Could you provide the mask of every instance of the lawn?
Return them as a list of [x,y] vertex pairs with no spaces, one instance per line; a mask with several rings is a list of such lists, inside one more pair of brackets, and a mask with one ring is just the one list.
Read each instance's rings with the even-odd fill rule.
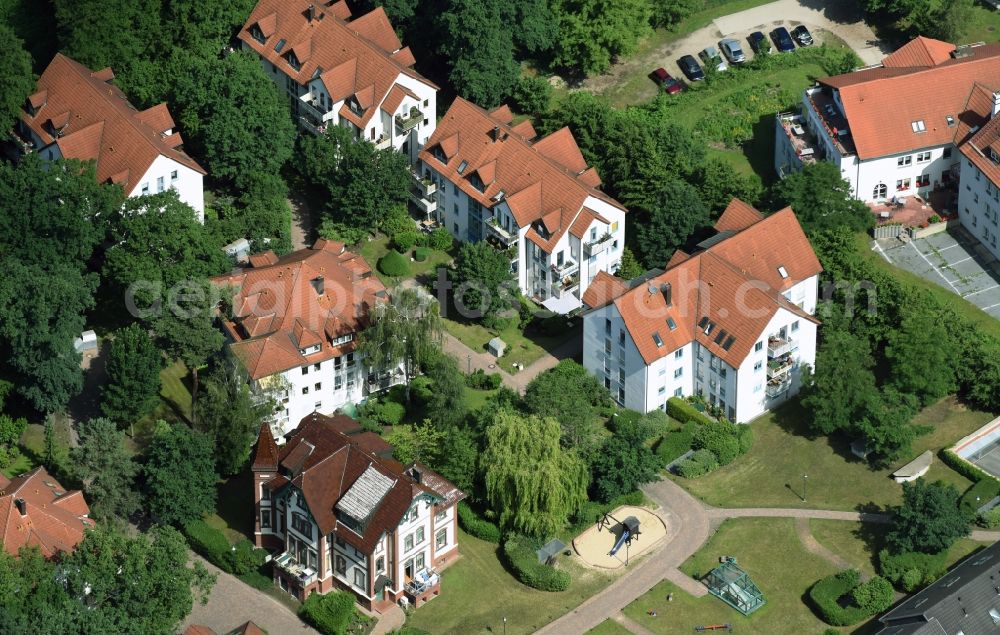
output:
[[[891,472],[926,449],[939,450],[991,420],[995,415],[967,408],[950,397],[922,411],[915,419],[916,423],[932,426],[933,431],[915,440],[912,456],[896,461],[890,469],[875,470],[849,453],[848,438],[808,437],[807,412],[795,401],[752,423],[755,435],[754,445],[750,452],[727,466],[697,479],[673,478],[690,492],[712,505],[727,507],[795,507],[846,510],[854,510],[863,505],[874,504],[880,507],[899,504],[902,488],[888,477]],[[928,480],[944,480],[964,491],[972,483],[936,459],[927,475]],[[801,501],[803,475],[808,475],[807,500]]]
[[608,619],[596,627],[587,632],[587,635],[628,635],[632,632],[612,620]]
[[991,42],[1000,39],[1000,12],[984,6],[977,2],[973,8],[969,19],[964,22],[965,27],[956,39],[957,43],[973,43],[979,41]]
[[[534,329],[526,333],[518,326],[510,325],[501,330],[491,330],[474,321],[463,319],[455,314],[455,319],[444,319],[443,324],[446,331],[474,351],[483,353],[487,352],[487,344],[493,337],[499,337],[507,344],[507,349],[503,357],[497,363],[506,372],[513,374],[517,372],[511,365],[515,363],[522,364],[526,367],[543,356],[547,351],[552,352],[570,339],[582,337],[582,322],[578,320],[572,328],[568,328],[555,335],[545,335]],[[460,365],[465,371],[465,360],[459,359]]]
[[[377,268],[377,261],[389,252],[389,246],[390,238],[384,236],[365,242],[359,251],[382,282],[388,287],[392,287],[399,283],[401,279],[385,276]],[[438,267],[447,266],[451,261],[453,256],[447,252],[435,250],[430,250],[430,255],[427,260],[420,262],[414,260],[410,262],[410,277],[415,277],[424,281],[428,275],[434,273]],[[413,256],[412,248],[408,253],[404,254],[409,261]]]
[[232,545],[244,539],[252,541],[254,537],[252,520],[253,516],[251,496],[252,490],[252,481],[251,474],[245,470],[239,474],[219,483],[217,487],[217,497],[216,512],[205,517],[205,522],[211,526],[223,532]]
[[553,593],[534,590],[516,581],[501,565],[496,554],[497,546],[469,536],[460,530],[458,542],[462,557],[442,573],[442,594],[413,612],[408,624],[432,633],[461,633],[467,635],[503,632],[503,617],[507,617],[506,632],[510,635],[517,635],[532,632],[576,607],[610,583],[613,576],[584,568],[565,558],[560,559],[560,566],[566,566],[573,576],[573,581],[568,591]]
[[[717,565],[721,555],[735,556],[740,567],[748,573],[764,595],[766,603],[747,618],[714,596],[695,598],[668,582],[662,582],[624,609],[625,615],[657,633],[675,633],[692,632],[697,625],[732,623],[736,633],[821,633],[826,627],[801,600],[811,585],[819,579],[836,571],[836,567],[825,560],[806,551],[796,533],[793,519],[740,519],[726,521],[703,548],[689,559],[681,568],[687,575],[704,575]],[[667,602],[667,595],[673,592],[673,601]],[[658,613],[655,617],[648,614],[651,609]]]

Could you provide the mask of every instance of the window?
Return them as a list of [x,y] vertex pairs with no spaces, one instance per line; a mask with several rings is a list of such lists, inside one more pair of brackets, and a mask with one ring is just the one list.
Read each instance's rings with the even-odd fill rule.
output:
[[674,354],[675,359],[682,359],[683,357],[684,350],[682,349],[677,349]]
[[763,341],[757,341],[754,348],[755,352],[760,352],[763,348]]
[[946,147],[945,149],[944,147],[942,154],[942,158],[946,159],[951,157],[951,155],[952,151],[950,147]]
[[674,372],[674,378],[676,379],[682,377],[683,373],[683,368],[676,368]]
[[312,539],[313,535],[312,530],[312,525],[304,515],[297,513],[292,513],[292,527],[302,535]]
[[170,176],[172,182],[177,180],[178,178],[178,171],[176,170],[172,170]]
[[619,388],[618,395],[618,402],[622,404],[624,404],[625,395],[625,391],[623,387]]
[[782,279],[786,279],[790,276],[789,275],[786,268],[784,266],[780,266],[777,268],[779,275],[780,275]]
[[436,549],[440,550],[447,545],[447,529],[443,528],[436,533],[436,540],[435,538]]
[[626,335],[624,330],[623,330],[619,332],[619,344],[620,346],[624,346],[626,339]]
[[306,395],[309,394],[309,387],[307,386],[302,388],[302,395]]
[[417,554],[415,558],[415,564],[417,572],[425,568],[425,560],[423,551],[422,553]]
[[912,155],[906,155],[897,159],[897,167],[903,167],[911,165],[912,161]]
[[315,365],[314,363],[313,370],[316,371],[320,371],[321,367],[321,363],[316,363]]
[[605,378],[604,382],[606,390],[611,388],[611,381],[609,377],[605,377]]
[[756,361],[753,367],[754,371],[754,372],[758,372],[762,370],[763,366],[763,361]]
[[917,153],[916,158],[916,163],[922,163],[927,162],[931,160],[931,151],[925,151]]
[[359,567],[354,567],[354,585],[360,589],[366,589],[366,575],[364,571]]
[[676,397],[682,397],[683,393],[683,389],[681,388],[676,388],[673,394]]
[[930,184],[930,174],[924,174],[918,176],[916,180],[916,187],[920,188],[921,187],[928,187]]
[[381,556],[376,559],[375,568],[375,572],[380,572],[384,571],[385,565],[385,560],[384,556]]
[[665,394],[666,388],[667,387],[660,387],[658,390],[658,394],[661,395]]
[[956,121],[954,117],[951,115],[946,115],[945,117],[947,125],[950,127],[952,127],[956,125]]
[[664,344],[658,332],[654,332],[652,335],[652,338],[654,342],[658,348],[663,346]]
[[160,176],[161,177],[157,177],[157,192],[163,192],[165,188],[164,183],[164,177]]
[[314,403],[314,411],[320,411],[322,408],[322,402],[320,401]]
[[141,194],[145,195],[149,193],[149,184],[148,182],[144,182],[141,187]]
[[887,187],[885,183],[880,183],[876,185],[873,191],[873,198],[876,200],[886,199],[887,195]]
[[316,383],[314,386],[314,390],[316,391],[320,391],[321,389],[321,383]]
[[909,190],[911,185],[911,179],[907,178],[897,180],[896,185],[896,191],[902,191]]
[[912,122],[911,123],[911,128],[913,132],[917,133],[924,132],[926,129],[925,124],[923,120],[917,120]]
[[669,330],[674,331],[677,327],[677,326],[673,318],[672,317],[668,317],[667,319],[667,323]]
[[414,539],[413,534],[405,536],[404,543],[404,551],[407,552],[413,549],[414,545]]
[[591,228],[590,231],[590,241],[596,241],[597,237],[597,228]]
[[304,375],[308,374],[309,372],[309,367],[307,366],[303,366],[301,369],[301,374]]
[[346,576],[346,559],[340,555],[335,555],[335,569],[337,573],[342,576]]
[[261,511],[261,529],[270,529],[270,520],[271,514],[269,509]]
[[416,544],[422,544],[425,537],[424,529],[425,528],[421,527],[416,530]]

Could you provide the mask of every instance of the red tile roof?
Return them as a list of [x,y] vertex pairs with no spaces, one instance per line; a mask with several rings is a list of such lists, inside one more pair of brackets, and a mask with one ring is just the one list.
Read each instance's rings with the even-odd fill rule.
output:
[[1000,117],[993,117],[987,122],[964,143],[960,145],[959,149],[966,158],[989,178],[992,183],[1000,185],[1000,165],[993,157],[1000,160]]
[[748,204],[739,199],[734,198],[726,208],[716,223],[714,228],[718,231],[732,231],[737,232],[745,229],[764,218],[760,212]]
[[593,279],[582,297],[583,304],[592,309],[598,308],[606,305],[627,291],[629,287],[627,281],[610,274],[604,271],[599,271]]
[[[821,272],[821,267],[792,210],[786,208],[756,222],[689,257],[671,264],[663,273],[619,295],[614,302],[644,360],[648,364],[695,340],[735,368],[739,367],[776,311],[781,307],[811,321],[816,319],[782,297],[781,291]],[[716,324],[708,334],[704,333],[703,318],[707,318]],[[668,307],[665,295],[668,286],[671,303]],[[789,276],[783,278],[778,269],[782,267]],[[728,209],[739,209],[746,204],[741,203]],[[657,345],[654,333],[664,345]],[[668,324],[668,318],[673,321],[673,330]],[[735,339],[725,347],[730,336]],[[724,330],[725,336],[715,341]]]
[[[403,49],[382,7],[352,20],[349,8],[343,1],[330,6],[307,0],[259,0],[238,36],[243,43],[305,87],[317,72],[334,102],[355,98],[364,109],[360,118],[344,108],[343,116],[363,129],[390,94],[401,74],[416,79],[433,88],[438,87],[411,68],[415,60],[409,49]],[[288,57],[293,54],[298,58],[301,67],[297,71],[288,63]],[[251,30],[258,27],[266,39],[263,44],[253,36]],[[316,15],[310,20],[308,16],[310,7]],[[275,50],[279,42],[285,42],[280,51]]]
[[[19,118],[47,145],[56,143],[64,157],[96,161],[97,179],[102,182],[119,182],[128,194],[134,189],[157,157],[163,155],[202,174],[206,173],[196,162],[164,137],[163,133],[175,125],[164,103],[141,112],[136,110],[117,87],[107,83],[113,75],[108,69],[96,73],[58,52],[38,80],[38,90],[29,100],[35,108],[34,114],[22,111]],[[56,136],[54,130],[64,126],[61,135]],[[124,180],[114,179],[119,175],[124,175]]]
[[[490,208],[497,204],[501,190],[518,225],[522,228],[542,220],[551,235],[543,236],[532,230],[527,234],[529,238],[548,252],[580,215],[587,197],[592,196],[625,211],[621,204],[596,188],[599,182],[595,171],[587,166],[569,129],[565,128],[532,143],[523,134],[527,129],[522,126],[510,127],[512,117],[509,108],[503,106],[490,114],[462,98],[456,98],[419,155],[422,160],[456,184],[473,199]],[[481,192],[472,185],[470,177],[475,174],[483,178],[485,188]],[[438,146],[449,161],[442,163],[433,153]],[[466,166],[461,175],[457,169],[464,161]]]
[[[356,344],[352,341],[334,346],[331,342],[338,337],[357,333],[363,328],[369,308],[387,297],[384,285],[374,276],[368,263],[357,254],[345,250],[343,244],[320,239],[311,249],[303,249],[279,258],[270,253],[251,257],[251,267],[239,269],[230,274],[213,278],[214,285],[234,287],[233,316],[221,322],[233,341],[229,349],[242,362],[253,380],[307,364],[320,362],[353,351]],[[299,350],[316,344],[320,344],[320,351],[304,355]]]
[[[322,534],[333,533],[361,551],[370,554],[383,533],[395,529],[417,495],[427,494],[443,505],[452,505],[465,495],[444,478],[421,465],[406,467],[396,461],[378,456],[365,448],[378,445],[363,434],[355,436],[343,434],[345,416],[329,417],[314,413],[303,419],[279,454],[278,463],[282,478],[290,479],[289,486],[301,491],[306,503]],[[368,469],[391,481],[391,485],[370,513],[369,520],[361,535],[337,520],[336,505]]]
[[[924,38],[911,42],[887,58],[889,65],[880,69],[871,69],[818,80],[822,84],[838,89],[858,157],[868,159],[949,143],[955,138],[956,128],[947,123],[946,117],[961,118],[964,106],[975,83],[980,82],[992,91],[1000,89],[1000,43],[960,48],[955,57],[943,55],[949,44]],[[924,131],[913,131],[914,122],[923,122]],[[920,64],[913,66],[894,66],[897,64]]]
[[279,451],[276,443],[268,425],[266,423],[261,425],[259,430],[254,459],[252,463],[252,470],[259,470],[276,469]]
[[[89,509],[80,491],[66,491],[42,466],[4,483],[0,483],[0,542],[8,553],[16,556],[20,548],[37,546],[44,557],[51,557],[62,551],[69,552],[84,539],[84,529],[95,526],[89,517]],[[25,514],[21,513],[18,504],[19,500],[24,502]]]

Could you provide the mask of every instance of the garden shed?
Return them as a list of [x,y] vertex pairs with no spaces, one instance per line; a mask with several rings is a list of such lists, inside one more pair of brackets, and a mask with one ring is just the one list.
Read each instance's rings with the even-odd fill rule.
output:
[[913,481],[925,475],[931,465],[933,458],[933,454],[929,449],[916,458],[897,470],[892,475],[893,479],[898,483],[909,482]]
[[732,559],[728,560],[710,572],[705,580],[710,593],[718,597],[739,611],[744,615],[748,615],[762,606],[765,602],[763,594],[748,575]]
[[499,358],[503,355],[507,346],[505,342],[498,337],[493,337],[488,343],[488,349],[490,353]]

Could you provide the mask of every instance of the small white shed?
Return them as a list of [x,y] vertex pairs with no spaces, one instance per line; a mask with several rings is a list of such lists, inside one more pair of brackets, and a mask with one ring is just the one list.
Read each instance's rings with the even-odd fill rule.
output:
[[933,460],[933,453],[929,450],[923,453],[910,462],[905,465],[892,474],[893,479],[898,483],[909,482],[916,480],[926,474]]
[[493,337],[488,343],[488,349],[490,353],[499,358],[503,355],[507,346],[503,340],[498,337]]
[[83,332],[80,337],[76,338],[74,341],[74,347],[77,353],[82,353],[89,351],[97,351],[98,346],[96,333],[92,330],[88,330]]

